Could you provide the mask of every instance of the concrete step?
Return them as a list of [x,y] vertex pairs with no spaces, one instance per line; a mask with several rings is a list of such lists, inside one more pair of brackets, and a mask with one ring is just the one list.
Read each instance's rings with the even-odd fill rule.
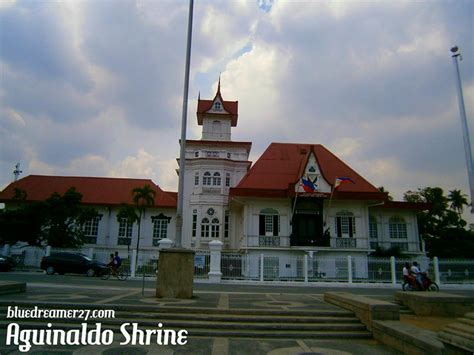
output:
[[[372,338],[372,334],[365,329],[301,329],[297,328],[293,329],[254,329],[253,327],[233,328],[226,329],[225,327],[215,328],[211,327],[201,328],[194,328],[187,324],[180,326],[173,326],[169,324],[163,324],[163,329],[172,329],[177,331],[183,329],[188,330],[188,336],[199,337],[222,337],[245,338],[271,338],[288,339],[301,338],[324,339],[332,339],[336,338],[343,339],[367,339]],[[19,324],[22,329],[52,329],[47,326],[47,322],[27,322],[21,321],[15,323]],[[80,328],[80,323],[60,323],[54,322],[52,328],[66,330]],[[120,333],[120,328],[123,323],[109,324],[102,322],[102,329],[111,329],[116,333]],[[138,326],[140,330],[153,329],[158,329],[157,323],[150,325],[144,325],[138,322]],[[12,322],[0,321],[0,329],[5,329]],[[89,323],[89,329],[95,329],[95,323]],[[129,325],[128,329],[132,329]]]

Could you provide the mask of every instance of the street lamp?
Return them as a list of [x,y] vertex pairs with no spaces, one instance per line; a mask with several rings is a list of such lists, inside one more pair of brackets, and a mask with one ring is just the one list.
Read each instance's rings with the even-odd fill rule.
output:
[[462,57],[458,46],[451,47],[452,58],[454,65],[456,74],[457,82],[458,105],[459,107],[463,136],[465,155],[468,173],[469,185],[470,189],[471,205],[471,213],[474,213],[474,206],[471,204],[474,200],[474,184],[473,165],[471,148],[466,116],[462,87],[460,74],[458,62],[458,58],[462,61]]

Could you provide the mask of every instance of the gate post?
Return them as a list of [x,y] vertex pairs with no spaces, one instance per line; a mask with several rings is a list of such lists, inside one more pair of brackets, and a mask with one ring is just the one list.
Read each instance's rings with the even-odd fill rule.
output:
[[210,270],[208,274],[209,281],[215,283],[220,283],[222,274],[221,269],[221,252],[223,244],[220,240],[214,240],[209,242],[210,256]]
[[440,280],[439,265],[439,261],[437,256],[433,257],[434,276],[435,284],[436,282],[439,286],[440,284]]
[[263,282],[264,280],[264,255],[262,252],[260,255],[260,281]]
[[396,261],[394,256],[391,256],[390,259],[391,277],[392,285],[394,285],[395,286],[397,282],[396,273]]
[[304,273],[304,282],[307,283],[308,283],[308,256],[306,253],[304,256],[304,265],[303,269]]
[[347,256],[348,270],[348,283],[351,284],[352,284],[353,280],[352,275],[352,259],[351,255],[349,255]]

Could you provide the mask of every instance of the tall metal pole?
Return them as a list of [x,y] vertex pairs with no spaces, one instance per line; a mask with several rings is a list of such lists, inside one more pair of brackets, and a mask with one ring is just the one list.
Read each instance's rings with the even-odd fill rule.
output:
[[462,86],[458,62],[458,58],[462,59],[461,54],[458,47],[456,46],[450,49],[453,54],[452,58],[454,65],[456,74],[457,82],[457,86],[458,102],[460,114],[464,145],[466,162],[467,166],[471,200],[471,213],[474,213],[474,207],[472,203],[474,200],[474,174],[472,155],[469,134],[467,123],[463,94]]
[[185,71],[184,86],[181,131],[181,133],[179,167],[179,175],[178,198],[177,206],[176,227],[176,237],[175,244],[176,248],[182,248],[182,232],[183,220],[182,216],[183,212],[184,190],[185,160],[186,133],[187,119],[187,109],[189,85],[190,60],[191,54],[192,29],[193,15],[193,0],[190,0],[189,7],[188,29],[187,34],[187,41],[186,58]]

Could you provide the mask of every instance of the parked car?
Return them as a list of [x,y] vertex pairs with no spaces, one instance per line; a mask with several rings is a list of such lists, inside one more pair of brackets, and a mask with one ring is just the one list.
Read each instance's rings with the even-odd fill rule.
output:
[[14,260],[12,257],[6,256],[0,256],[0,271],[8,271],[12,269],[15,264]]
[[79,253],[61,252],[59,253],[55,253],[42,258],[40,266],[41,269],[45,270],[48,275],[52,275],[55,273],[63,274],[68,273],[85,274],[90,277],[94,276],[100,276],[103,270],[109,268],[106,264],[93,260],[86,255]]

